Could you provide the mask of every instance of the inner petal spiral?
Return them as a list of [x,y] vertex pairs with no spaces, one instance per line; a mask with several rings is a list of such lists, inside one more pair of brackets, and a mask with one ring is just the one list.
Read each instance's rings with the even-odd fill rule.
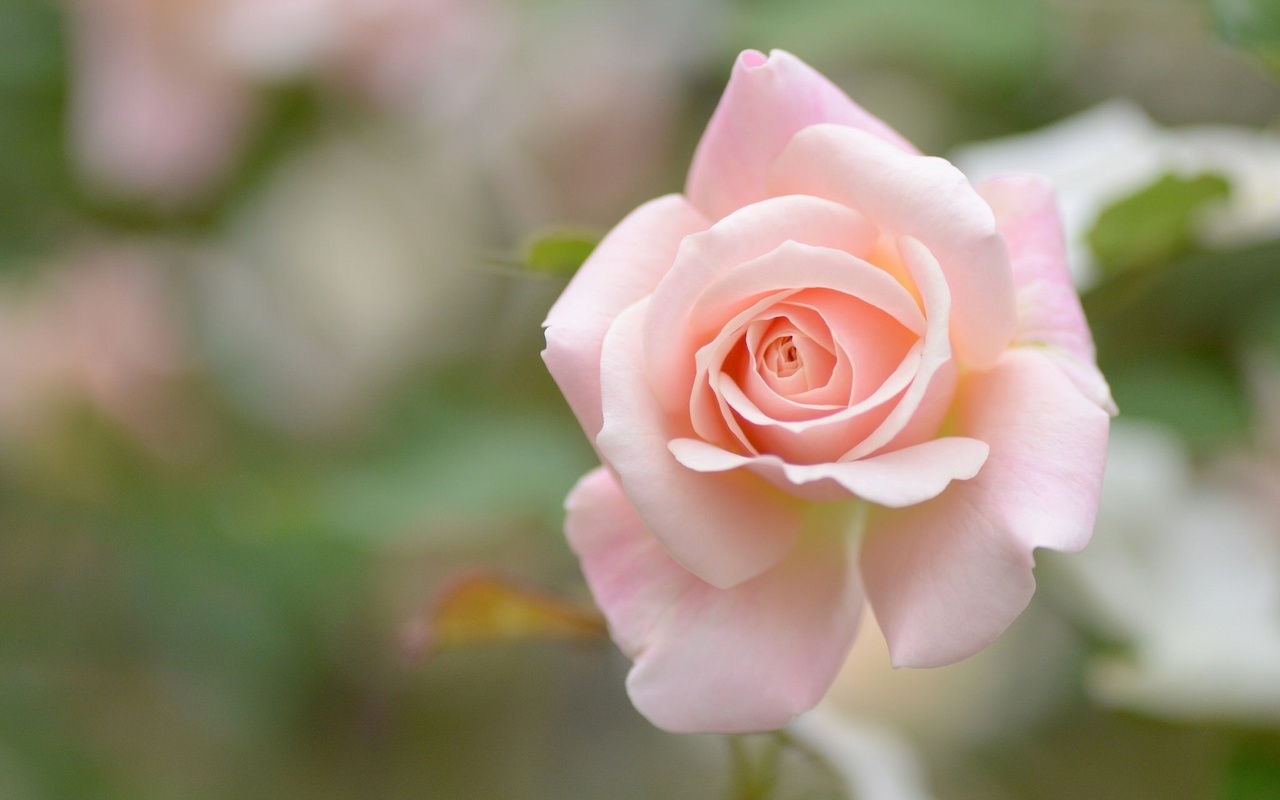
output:
[[793,337],[789,334],[775,339],[767,346],[762,358],[762,365],[781,378],[789,377],[803,367],[803,363]]
[[755,372],[774,392],[784,397],[795,397],[826,385],[831,379],[836,360],[828,342],[818,341],[805,329],[786,317],[758,320],[749,325],[743,344],[747,357]]

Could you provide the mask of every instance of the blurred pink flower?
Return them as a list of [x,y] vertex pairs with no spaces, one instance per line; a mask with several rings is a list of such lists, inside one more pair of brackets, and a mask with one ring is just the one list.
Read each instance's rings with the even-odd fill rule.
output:
[[777,727],[817,703],[832,682],[854,638],[864,598],[874,605],[895,665],[936,667],[971,655],[995,639],[1026,606],[1034,592],[1032,549],[1081,549],[1092,534],[1108,430],[1109,389],[1094,364],[1091,337],[1068,275],[1058,216],[1046,181],[1015,175],[973,186],[947,161],[925,157],[805,64],[787,53],[744,52],[694,157],[685,194],[663,197],[635,210],[602,241],[547,316],[545,361],[606,465],[584,477],[568,498],[566,532],[621,649],[635,661],[627,686],[638,709],[660,727],[680,731],[739,731]]
[[50,269],[33,283],[0,285],[0,409],[0,430],[7,438],[39,435],[70,405],[87,402],[150,445],[163,449],[170,388],[187,363],[181,335],[164,273],[152,255],[141,249],[121,247],[90,250],[75,257],[66,267]]
[[110,190],[177,203],[197,196],[230,169],[254,120],[259,86],[313,76],[378,103],[409,107],[439,101],[446,106],[461,102],[451,94],[493,56],[502,36],[502,19],[493,5],[479,0],[101,0],[69,0],[75,68],[72,107],[72,138],[88,178]]
[[212,8],[212,3],[159,0],[74,0],[71,6],[74,75],[70,113],[72,142],[81,168],[91,182],[110,189],[175,202],[195,195],[229,170],[254,113],[254,99],[245,76],[229,66],[202,32],[201,17]]

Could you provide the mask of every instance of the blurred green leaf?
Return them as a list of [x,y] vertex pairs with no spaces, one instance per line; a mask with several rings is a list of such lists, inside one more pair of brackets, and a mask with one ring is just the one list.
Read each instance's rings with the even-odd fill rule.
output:
[[1113,275],[1132,269],[1158,264],[1191,251],[1196,245],[1194,225],[1198,214],[1211,204],[1224,200],[1230,195],[1230,183],[1220,175],[1204,174],[1191,177],[1166,174],[1147,187],[1113,204],[1102,211],[1087,238],[1103,273]]
[[1233,366],[1217,358],[1183,350],[1172,350],[1166,353],[1152,354],[1144,360],[1111,370],[1108,376],[1117,405],[1126,417],[1137,417],[1157,422],[1178,432],[1194,448],[1211,450],[1225,442],[1246,440],[1249,432],[1249,409],[1247,393]]
[[849,788],[843,775],[829,760],[828,755],[819,751],[810,743],[784,729],[768,733],[731,735],[726,738],[730,751],[731,784],[728,796],[731,800],[849,800]]
[[1246,745],[1241,746],[1228,765],[1225,790],[1222,795],[1223,800],[1272,800],[1280,796],[1280,754],[1272,747],[1268,748]]
[[1241,331],[1256,328],[1258,320],[1273,317],[1280,305],[1280,245],[1280,241],[1235,250],[1197,253],[1178,259],[1157,270],[1129,272],[1109,278],[1084,294],[1084,309],[1093,326],[1100,360],[1139,361],[1153,354],[1186,347],[1232,355]]
[[530,272],[558,275],[573,275],[593,251],[599,240],[599,236],[591,232],[572,230],[553,230],[538,235],[526,246],[522,264]]
[[1273,70],[1280,71],[1280,3],[1275,0],[1208,0],[1209,9],[1216,29],[1220,37],[1229,44],[1252,53]]
[[1100,367],[1111,383],[1115,399],[1124,414],[1149,418],[1174,427],[1200,449],[1207,449],[1248,436],[1248,400],[1238,363],[1242,353],[1275,321],[1280,308],[1280,241],[1231,251],[1200,252],[1171,261],[1157,270],[1133,270],[1110,277],[1084,295],[1084,308],[1093,328]]
[[466,410],[441,406],[435,409],[444,425],[440,430],[429,430],[413,435],[417,445],[406,453],[377,456],[368,463],[339,468],[318,483],[314,506],[339,529],[359,538],[419,534],[427,521],[483,521],[506,515],[559,517],[563,496],[576,478],[592,466],[579,431],[562,417],[529,409],[520,414],[481,406]]
[[926,71],[935,79],[978,89],[1003,89],[1028,81],[1045,64],[1049,38],[1049,21],[1043,5],[1022,0],[862,0],[852,3],[841,0],[813,0],[801,4],[784,0],[750,0],[737,4],[736,26],[730,38],[733,45],[783,48],[796,53],[815,64],[846,59],[855,52],[860,59],[887,60]]
[[54,4],[29,0],[10,0],[0,4],[0,270],[13,267],[58,239],[72,200],[72,187],[65,163],[63,112],[67,93],[64,40],[59,11]]

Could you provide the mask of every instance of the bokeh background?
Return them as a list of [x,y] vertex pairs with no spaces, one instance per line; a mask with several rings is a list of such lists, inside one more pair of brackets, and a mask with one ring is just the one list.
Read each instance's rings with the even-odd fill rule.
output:
[[[1267,0],[155,0],[0,0],[0,797],[6,800],[294,798],[710,798],[1257,800],[1280,797],[1280,79],[1280,6]],[[741,48],[792,50],[928,152],[949,155],[974,178],[1018,168],[1058,181],[1076,275],[1119,408],[1096,541],[1079,557],[1039,557],[1037,601],[1004,638],[974,659],[940,670],[892,672],[872,620],[815,724],[780,737],[669,736],[650,727],[624,697],[625,661],[599,632],[582,579],[560,533],[562,497],[594,456],[539,361],[541,319],[592,240],[642,200],[681,188],[689,157]]]

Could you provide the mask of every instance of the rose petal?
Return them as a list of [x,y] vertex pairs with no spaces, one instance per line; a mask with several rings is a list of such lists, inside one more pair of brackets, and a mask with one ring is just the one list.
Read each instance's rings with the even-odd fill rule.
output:
[[830,343],[816,340],[786,316],[783,307],[775,307],[774,313],[783,315],[754,321],[748,327],[741,349],[748,362],[745,371],[764,383],[770,396],[777,398],[789,398],[803,396],[827,386],[834,372],[836,356]]
[[858,308],[864,301],[851,297],[838,296],[835,292],[816,290],[798,294],[790,302],[797,304],[808,301],[815,307],[820,307],[832,331],[834,343],[840,352],[847,354],[854,374],[848,401],[854,404],[862,402],[875,393],[895,371],[908,352],[919,342],[925,328],[913,329],[902,325],[889,314],[878,313],[879,309]]
[[756,323],[749,327],[744,341],[745,347],[725,361],[721,368],[723,373],[730,376],[770,417],[795,421],[826,415],[846,408],[852,395],[853,379],[852,364],[841,348],[837,347],[822,315],[810,305],[798,304],[789,299],[777,304],[770,312],[796,329],[800,336],[808,340],[807,351],[818,350],[812,361],[827,378],[822,383],[804,391],[784,395],[775,390],[758,368],[762,343],[755,340]]
[[946,281],[934,256],[918,240],[905,236],[897,242],[900,256],[923,299],[928,325],[923,338],[919,364],[912,381],[897,404],[877,429],[846,453],[840,460],[857,460],[880,450],[913,444],[934,434],[950,405],[955,379],[955,372],[948,333],[948,322],[954,310]]
[[609,326],[623,309],[649,294],[673,263],[680,242],[689,234],[705,229],[709,223],[681,196],[671,195],[645,203],[626,217],[600,242],[548,313],[545,323],[547,345],[541,356],[589,437],[594,439],[601,427],[599,366],[601,347]]
[[[739,310],[757,299],[735,292],[719,295],[721,302],[710,308],[694,309],[700,297],[732,270],[776,251],[788,241],[853,255],[870,252],[878,234],[862,216],[838,204],[816,197],[774,197],[743,209],[715,223],[710,229],[685,239],[668,274],[654,290],[652,309],[645,325],[645,347],[650,381],[664,408],[674,413],[687,406],[694,379],[695,352],[720,334],[735,310],[726,310],[725,301]],[[772,283],[793,292],[800,275],[789,272],[785,278],[774,278]],[[836,270],[825,270],[821,279],[826,282]],[[808,270],[803,263],[797,269]]]
[[618,645],[635,663],[626,683],[635,706],[657,726],[675,732],[742,732],[779,728],[820,701],[845,658],[858,625],[863,600],[861,587],[841,528],[845,518],[832,514],[812,519],[803,541],[783,562],[753,580],[725,590],[708,585],[676,564],[644,527],[612,474],[602,467],[583,478],[568,497],[566,533]]
[[672,420],[657,406],[645,379],[642,326],[649,300],[643,300],[624,311],[610,329],[603,348],[601,362],[602,404],[604,423],[596,442],[603,459],[617,470],[627,494],[645,525],[681,565],[714,586],[726,588],[754,577],[778,563],[792,547],[801,529],[803,506],[756,477],[745,473],[711,475],[694,472],[679,464],[666,447],[671,439],[692,434],[687,418]]
[[991,365],[1008,346],[1017,324],[1011,266],[1003,237],[998,233],[992,211],[958,170],[945,160],[908,154],[862,131],[836,125],[815,125],[796,134],[770,170],[769,187],[773,194],[801,194],[829,198],[866,215],[877,227],[896,236],[910,236],[921,241],[939,262],[954,299],[951,329],[956,351],[964,364],[978,369]]
[[952,485],[936,499],[910,508],[877,511],[870,520],[862,552],[863,573],[871,603],[885,633],[894,665],[919,667],[944,665],[971,655],[993,641],[1027,605],[1034,590],[1032,548],[1043,547],[1071,551],[1083,547],[1091,535],[1099,497],[1108,433],[1108,415],[1082,395],[1044,354],[1028,347],[1009,351],[991,370],[966,376],[957,395],[957,432],[989,443],[990,457],[974,479]]
[[[915,333],[925,331],[926,321],[912,296],[894,279],[876,267],[843,251],[786,241],[771,252],[733,268],[699,297],[689,315],[693,320],[715,320],[721,328],[708,334],[715,338],[696,353],[691,413],[698,436],[726,447],[731,437],[747,450],[768,449],[796,462],[834,461],[882,422],[887,411],[879,408],[903,390],[916,372],[902,369],[910,354]],[[849,342],[837,355],[837,374],[841,380],[832,390],[843,397],[821,394],[822,400],[854,405],[822,414],[802,413],[797,407],[776,416],[760,412],[759,405],[775,406],[771,390],[752,391],[753,380],[739,381],[740,395],[751,398],[745,406],[726,398],[721,372],[751,321],[795,300],[822,311]],[[729,405],[751,424],[774,427],[756,444],[731,415]],[[945,339],[945,315],[933,327]],[[852,365],[846,355],[852,353],[865,362]],[[860,376],[856,393],[851,381],[855,370]],[[647,351],[651,365],[656,353]],[[677,365],[664,368],[668,376]]]
[[793,292],[789,290],[770,296],[766,296],[725,324],[724,328],[713,342],[698,350],[695,356],[696,377],[689,404],[690,419],[693,431],[705,440],[721,443],[729,447],[733,441],[748,452],[758,452],[746,435],[714,379],[718,380],[721,376],[720,368],[740,345],[741,338],[751,321],[771,307],[785,301]]
[[861,403],[817,418],[796,420],[775,419],[761,409],[729,375],[720,374],[716,393],[750,445],[746,450],[753,454],[770,453],[796,464],[828,463],[840,460],[851,443],[863,440],[882,423],[892,409],[890,402],[910,381],[915,365],[919,363],[918,348],[913,348],[904,359],[898,371],[882,385],[879,392]]
[[745,468],[807,500],[822,502],[858,498],[889,507],[904,507],[924,502],[940,495],[951,481],[974,478],[987,459],[989,446],[980,440],[962,437],[945,437],[858,461],[792,465],[773,455],[740,456],[699,440],[685,438],[673,440],[668,447],[677,460],[686,467],[701,472],[722,472]]
[[1011,175],[985,181],[975,188],[995,212],[998,227],[1008,242],[1017,299],[1018,318],[1017,343],[1047,345],[1061,367],[1085,395],[1113,415],[1117,412],[1107,383],[1096,365],[1094,344],[1068,266],[1062,226],[1052,185],[1045,179],[1030,175]]
[[829,80],[789,53],[774,49],[768,58],[756,50],[743,51],[735,64],[729,83],[694,154],[685,193],[703,212],[716,219],[768,196],[766,177],[769,166],[797,131],[817,123],[832,123],[861,129],[903,151],[916,152],[912,146],[884,123],[864,110]]
[[784,241],[775,248],[728,270],[698,297],[689,314],[697,322],[727,319],[747,304],[745,300],[773,291],[812,289],[830,289],[865,302],[897,320],[902,326],[918,334],[925,332],[925,318],[912,295],[885,271],[849,252],[808,242]]

